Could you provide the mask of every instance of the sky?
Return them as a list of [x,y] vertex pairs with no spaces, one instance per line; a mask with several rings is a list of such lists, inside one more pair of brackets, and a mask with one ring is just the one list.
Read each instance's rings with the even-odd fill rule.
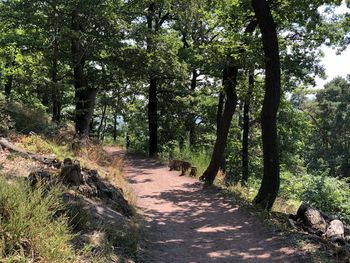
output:
[[322,64],[324,65],[326,74],[328,79],[324,80],[319,78],[316,78],[316,89],[323,88],[324,84],[330,81],[334,78],[338,76],[346,77],[350,72],[350,48],[348,47],[344,52],[339,55],[336,55],[336,51],[328,47],[323,46],[322,48],[321,48],[325,55],[323,59],[322,60]]
[[[321,48],[325,55],[322,60],[322,64],[324,65],[327,77],[326,81],[316,77],[316,89],[323,88],[324,84],[331,80],[335,77],[339,76],[346,77],[350,72],[350,46],[343,52],[339,55],[336,55],[336,50],[325,46],[322,46]],[[350,9],[346,7],[345,1],[343,1],[342,5],[336,9],[336,12],[341,14],[343,13],[350,12]]]

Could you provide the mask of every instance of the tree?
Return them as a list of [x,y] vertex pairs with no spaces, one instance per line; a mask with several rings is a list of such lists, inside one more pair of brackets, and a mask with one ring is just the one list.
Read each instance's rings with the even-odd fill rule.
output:
[[306,158],[309,164],[309,169],[313,171],[328,171],[329,176],[346,177],[350,176],[349,142],[350,138],[349,130],[350,120],[350,109],[349,105],[350,91],[350,83],[348,79],[338,77],[326,84],[324,89],[317,92],[315,103],[307,105],[305,109],[314,123],[315,131],[313,135],[310,139]]
[[243,117],[243,124],[242,145],[242,183],[243,185],[247,185],[249,174],[249,137],[250,119],[249,114],[250,108],[251,98],[254,88],[254,73],[252,70],[249,74],[249,78],[248,91],[244,100]]
[[265,93],[261,117],[262,136],[264,159],[264,172],[261,186],[257,195],[254,200],[254,203],[266,209],[271,209],[272,206],[277,196],[280,184],[280,175],[278,143],[276,118],[281,96],[281,76],[279,50],[278,38],[275,24],[269,5],[267,1],[253,0],[252,4],[261,33],[265,56]]
[[232,118],[236,108],[237,102],[237,94],[236,90],[237,80],[238,68],[235,62],[232,58],[228,57],[225,67],[223,71],[223,83],[225,95],[226,98],[222,116],[221,116],[218,128],[217,137],[214,147],[210,164],[206,170],[200,178],[208,184],[212,184],[214,180],[219,169],[220,165],[222,161],[222,157],[226,146],[228,134],[231,123]]

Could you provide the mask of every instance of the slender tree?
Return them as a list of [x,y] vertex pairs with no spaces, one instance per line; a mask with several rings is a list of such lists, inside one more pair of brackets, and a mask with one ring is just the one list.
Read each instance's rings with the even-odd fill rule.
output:
[[280,66],[279,47],[276,27],[269,5],[269,1],[253,0],[252,3],[256,18],[262,35],[262,39],[265,57],[265,92],[261,117],[262,136],[264,160],[264,170],[262,183],[258,193],[254,200],[254,203],[266,209],[271,209],[279,191],[280,181],[279,155],[276,118],[281,96],[281,73]]
[[217,132],[217,138],[214,147],[210,164],[206,170],[200,178],[200,180],[204,181],[208,184],[212,184],[215,178],[220,166],[222,162],[222,157],[226,146],[228,134],[232,119],[236,108],[237,102],[237,94],[236,90],[237,80],[238,68],[232,58],[229,58],[226,63],[225,67],[223,71],[223,83],[225,95],[226,99],[223,111],[219,124]]
[[245,98],[244,102],[243,113],[243,124],[242,145],[242,183],[243,185],[247,185],[249,174],[249,139],[250,117],[249,113],[250,109],[250,104],[251,98],[254,88],[254,73],[252,70],[249,74],[249,84],[248,91]]

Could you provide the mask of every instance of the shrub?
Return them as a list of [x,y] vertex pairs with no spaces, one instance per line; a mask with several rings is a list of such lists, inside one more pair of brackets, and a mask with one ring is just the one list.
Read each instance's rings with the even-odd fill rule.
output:
[[13,262],[32,262],[36,261],[47,262],[73,262],[75,259],[74,251],[70,244],[72,237],[67,226],[68,224],[66,217],[57,215],[57,211],[62,209],[59,190],[55,189],[45,192],[41,189],[32,191],[28,184],[20,181],[9,182],[0,177],[0,257],[6,261]]
[[12,102],[7,105],[7,111],[14,123],[14,127],[18,133],[27,134],[31,132],[38,133],[36,134],[52,135],[57,132],[57,128],[49,119],[47,115],[44,110],[36,109],[31,109],[27,106]]
[[300,198],[304,201],[308,201],[312,205],[320,209],[325,212],[336,216],[350,224],[350,191],[348,183],[343,180],[331,177],[323,176],[312,176],[307,183],[305,189],[302,193]]

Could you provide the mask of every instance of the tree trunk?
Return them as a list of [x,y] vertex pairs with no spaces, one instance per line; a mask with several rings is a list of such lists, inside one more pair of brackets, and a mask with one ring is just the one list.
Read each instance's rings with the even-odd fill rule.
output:
[[158,152],[158,127],[157,106],[158,108],[157,101],[157,80],[153,77],[150,78],[149,95],[148,113],[149,127],[149,155],[152,157],[156,156]]
[[219,94],[219,98],[217,111],[216,126],[217,130],[216,131],[217,136],[219,132],[219,126],[222,118],[223,110],[225,102],[225,93],[221,91]]
[[98,139],[100,139],[101,132],[103,125],[106,114],[107,106],[107,105],[106,103],[103,107],[102,112],[102,114],[100,122],[98,129],[97,134]]
[[105,117],[101,136],[101,141],[104,142],[106,132],[107,128],[107,117]]
[[74,32],[72,38],[72,48],[73,66],[74,76],[75,98],[75,123],[76,133],[81,137],[88,137],[89,133],[90,123],[93,113],[97,91],[95,88],[89,87],[87,77],[84,72],[84,68],[86,57],[86,51],[82,44],[80,40],[81,29],[82,25],[80,20],[79,7],[77,7],[72,14],[72,29]]
[[250,118],[249,114],[250,108],[250,99],[252,95],[254,87],[254,74],[252,71],[249,75],[249,85],[247,94],[245,99],[243,113],[243,126],[242,147],[242,183],[243,185],[247,185],[249,174],[249,138]]
[[51,79],[53,84],[52,95],[52,121],[58,124],[60,123],[61,117],[61,94],[60,89],[58,83],[58,76],[57,78],[58,72],[58,48],[57,33],[57,29],[55,29],[55,37],[53,50],[52,65]]
[[11,93],[13,85],[13,76],[12,74],[8,76],[5,84],[5,96],[6,100],[9,100],[10,98]]
[[[224,103],[225,105],[225,93],[221,91],[220,91],[219,95],[219,99],[217,111],[216,129],[216,133],[217,137],[219,133],[219,125],[222,118]],[[224,172],[226,169],[226,158],[225,149],[224,152],[222,156],[222,159],[220,163],[219,169]]]
[[280,173],[279,160],[278,143],[276,117],[280,101],[281,92],[280,67],[280,63],[279,50],[276,26],[267,1],[256,0],[252,0],[252,3],[257,20],[261,31],[265,57],[265,93],[261,117],[264,164],[264,172],[261,186],[257,195],[254,200],[254,203],[266,209],[271,209],[272,206],[278,194],[280,183]]
[[237,103],[237,98],[236,89],[238,68],[233,64],[231,60],[228,60],[225,68],[223,74],[223,82],[225,90],[226,96],[226,100],[222,116],[218,127],[217,138],[214,147],[212,155],[210,164],[206,170],[200,178],[200,179],[208,184],[212,184],[216,176],[223,158],[224,152],[226,145],[230,126],[232,119]]
[[[195,116],[192,112],[190,115],[189,134],[189,145],[191,150],[195,147],[196,143],[196,129]],[[197,84],[197,80],[198,76],[197,70],[193,70],[192,72],[192,76],[191,85],[190,89],[192,93],[192,95],[194,95]],[[193,111],[194,106],[194,102],[192,101],[191,100],[190,107],[190,111]]]
[[116,142],[117,140],[117,124],[118,126],[117,117],[117,112],[115,112],[113,117],[114,119],[113,134],[113,141]]
[[[151,72],[149,79],[149,88],[148,115],[149,137],[149,156],[152,157],[156,156],[158,152],[158,121],[157,110],[158,106],[157,93],[157,80],[155,76]],[[157,31],[158,26],[156,24],[154,27],[155,8],[155,4],[151,2],[148,9],[147,22],[148,34],[147,41],[147,52],[151,53],[154,49],[153,44],[152,34]]]

